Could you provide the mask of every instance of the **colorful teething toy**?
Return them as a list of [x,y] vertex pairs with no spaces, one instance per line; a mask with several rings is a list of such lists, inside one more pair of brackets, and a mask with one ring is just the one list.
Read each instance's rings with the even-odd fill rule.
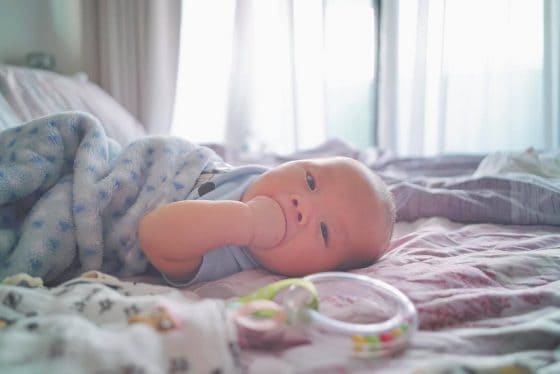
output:
[[[411,301],[399,290],[382,281],[358,274],[338,272],[326,272],[311,275],[303,278],[287,279],[267,285],[251,294],[232,301],[227,305],[234,310],[233,321],[242,332],[243,343],[254,348],[272,346],[276,340],[282,339],[282,334],[287,326],[302,326],[310,336],[320,331],[342,337],[355,357],[372,357],[392,353],[405,347],[408,341],[417,328],[417,312]],[[319,296],[316,286],[323,282],[345,280],[354,282],[382,294],[396,305],[395,315],[384,322],[367,324],[345,322],[328,317],[319,311]],[[285,291],[281,305],[273,300],[281,291]],[[252,344],[248,344],[247,340],[252,340]],[[303,298],[301,289],[305,290]]]

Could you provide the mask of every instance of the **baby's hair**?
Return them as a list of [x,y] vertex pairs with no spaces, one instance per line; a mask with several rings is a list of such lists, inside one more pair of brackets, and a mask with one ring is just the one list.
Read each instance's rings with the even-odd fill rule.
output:
[[394,201],[394,197],[387,185],[380,177],[376,175],[379,180],[380,191],[381,193],[381,198],[385,206],[386,217],[386,223],[388,227],[388,236],[386,244],[383,252],[387,250],[391,239],[393,234],[394,227],[396,220],[396,206]]
[[396,219],[396,208],[393,195],[387,185],[379,175],[364,165],[364,169],[366,170],[366,174],[370,180],[370,181],[376,190],[377,194],[384,209],[384,214],[385,232],[387,236],[381,245],[382,248],[378,248],[379,257],[385,253],[388,249],[393,232],[394,226]]
[[382,221],[385,225],[385,230],[382,231],[386,234],[386,237],[381,240],[377,248],[372,248],[372,252],[376,252],[378,254],[372,257],[357,259],[344,264],[339,270],[348,270],[353,268],[369,266],[373,263],[388,250],[393,233],[394,227],[396,220],[396,208],[393,195],[388,186],[378,174],[361,162],[358,162],[362,173],[375,191],[384,212],[384,220]]

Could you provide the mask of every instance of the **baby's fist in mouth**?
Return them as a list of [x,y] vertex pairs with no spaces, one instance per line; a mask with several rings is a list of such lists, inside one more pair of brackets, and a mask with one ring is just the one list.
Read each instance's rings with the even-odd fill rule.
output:
[[251,211],[252,217],[252,223],[253,233],[252,238],[248,246],[253,249],[266,249],[274,247],[284,238],[286,230],[286,220],[282,209],[278,203],[273,199],[265,196],[258,196],[246,202]]

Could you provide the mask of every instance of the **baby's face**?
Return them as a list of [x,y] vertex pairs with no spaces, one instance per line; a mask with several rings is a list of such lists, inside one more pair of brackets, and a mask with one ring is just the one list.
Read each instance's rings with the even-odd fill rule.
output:
[[316,272],[332,270],[342,266],[350,265],[358,259],[374,259],[379,253],[375,253],[376,247],[379,252],[387,241],[384,206],[371,183],[356,161],[344,158],[330,158],[289,162],[270,170],[256,179],[243,196],[242,201],[246,202],[258,196],[266,196],[275,200],[281,207],[286,220],[286,232],[284,238],[273,248],[266,249],[250,248],[251,252],[262,265],[272,271],[291,276],[298,276]]

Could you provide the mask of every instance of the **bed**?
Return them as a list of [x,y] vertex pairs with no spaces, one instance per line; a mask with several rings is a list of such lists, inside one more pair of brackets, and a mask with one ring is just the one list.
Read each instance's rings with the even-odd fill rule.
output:
[[117,102],[97,85],[89,81],[86,73],[81,73],[70,76],[62,75],[54,72],[0,64],[0,129],[4,129],[45,115],[67,111],[78,110],[91,113],[101,120],[107,134],[121,144],[127,144],[146,133],[141,124]]
[[[357,150],[338,140],[332,140],[319,147],[290,155],[246,155],[228,160],[233,163],[265,162],[271,165],[298,158],[342,155],[360,160],[383,177],[393,192],[397,207],[397,221],[389,251],[373,265],[352,272],[382,280],[398,288],[412,300],[419,314],[419,329],[405,350],[389,357],[361,359],[336,349],[327,333],[314,341],[271,350],[238,349],[233,338],[215,324],[199,331],[198,342],[212,336],[207,345],[193,343],[194,332],[176,337],[173,346],[188,350],[199,345],[197,365],[181,357],[181,352],[166,352],[157,330],[119,323],[103,314],[108,305],[124,304],[123,311],[130,311],[133,302],[146,304],[171,303],[179,310],[184,303],[229,299],[246,294],[283,277],[260,270],[245,271],[220,280],[178,289],[167,287],[157,275],[116,278],[96,273],[73,279],[57,287],[45,288],[36,280],[23,279],[0,286],[0,344],[11,348],[0,351],[0,365],[10,369],[50,372],[77,370],[96,372],[204,372],[342,373],[346,372],[421,373],[558,373],[560,368],[560,155],[556,152],[542,153],[531,149],[515,153],[499,152],[487,155],[449,155],[421,158],[402,158],[379,149]],[[0,68],[0,105],[4,127],[10,127],[36,116],[64,110],[86,110],[99,117],[108,134],[118,134],[119,142],[125,145],[144,134],[134,119],[97,87],[86,81],[44,72],[4,66]],[[321,307],[345,320],[353,321],[359,311],[359,296],[349,293],[322,298]],[[106,104],[96,107],[97,98],[59,99],[63,106],[42,103],[44,95],[30,94],[50,85],[46,78],[57,80],[61,94],[74,98],[85,84]],[[89,314],[84,302],[97,299],[104,291],[108,294],[99,303],[99,308]],[[37,299],[45,301],[41,313],[33,312]],[[59,329],[37,328],[45,321]],[[26,103],[35,108],[43,108],[40,113],[21,106]],[[80,318],[89,318],[95,322],[84,326]],[[77,293],[68,292],[70,284]]]

